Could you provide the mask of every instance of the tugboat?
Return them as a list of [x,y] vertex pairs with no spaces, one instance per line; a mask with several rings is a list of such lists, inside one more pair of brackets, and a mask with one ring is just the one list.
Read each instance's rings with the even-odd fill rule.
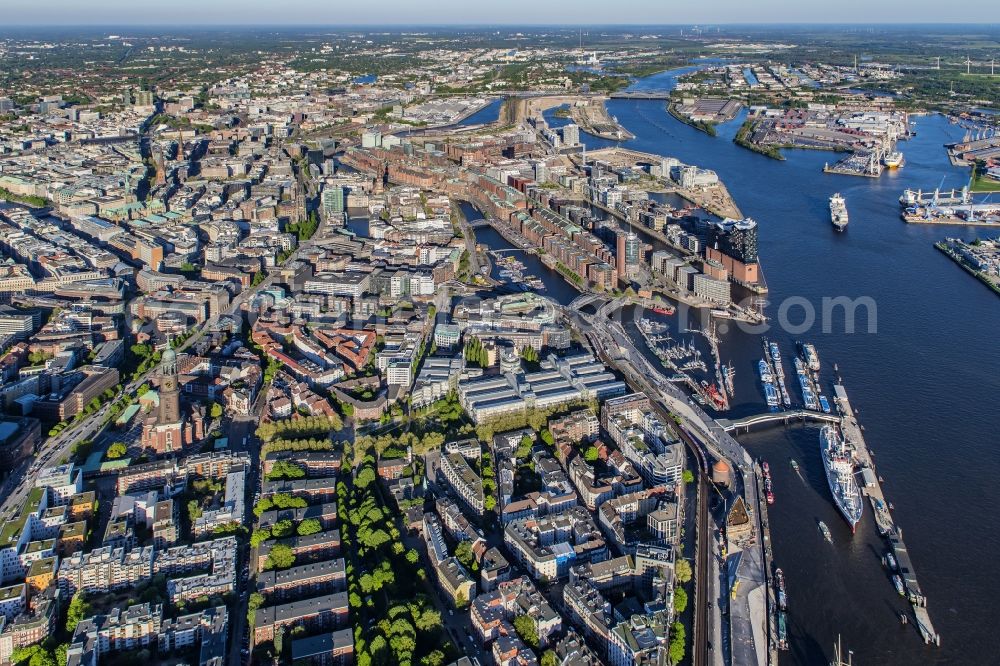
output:
[[656,306],[650,308],[652,312],[662,315],[673,315],[676,309],[671,306]]
[[799,467],[798,462],[791,458],[790,462],[791,468],[792,466],[793,471],[797,472],[799,471]]

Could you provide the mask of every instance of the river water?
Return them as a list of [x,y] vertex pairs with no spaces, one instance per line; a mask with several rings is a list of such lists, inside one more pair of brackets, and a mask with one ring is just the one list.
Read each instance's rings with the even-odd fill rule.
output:
[[[771,462],[776,502],[769,510],[776,565],[784,569],[788,588],[790,652],[782,653],[782,663],[828,664],[838,634],[857,664],[1000,664],[1000,640],[990,628],[997,584],[993,556],[1000,547],[992,506],[1000,440],[995,426],[1000,392],[1000,358],[994,337],[1000,328],[1000,304],[994,294],[936,250],[933,243],[947,236],[975,238],[976,228],[909,226],[900,219],[897,198],[904,188],[962,187],[968,172],[950,166],[942,144],[960,139],[964,131],[937,115],[916,118],[917,136],[902,144],[906,167],[877,179],[823,174],[823,164],[837,156],[820,151],[786,151],[787,161],[775,161],[738,147],[731,141],[744,116],[722,126],[714,138],[672,119],[662,101],[612,100],[608,109],[636,138],[623,145],[716,170],[743,212],[760,223],[760,256],[770,292],[766,311],[773,325],[789,299],[802,299],[787,311],[791,324],[803,322],[803,303],[816,311],[816,322],[803,330],[769,330],[766,337],[781,344],[793,401],[798,395],[791,362],[797,340],[814,342],[823,362],[823,390],[829,396],[836,363],[871,447],[887,498],[892,501],[942,645],[926,648],[913,624],[901,626],[897,612],[908,609],[878,561],[885,549],[872,521],[870,506],[853,537],[832,503],[819,456],[818,428],[807,426],[771,429],[740,437],[751,453]],[[731,417],[766,411],[755,365],[761,354],[761,335],[721,326],[722,360],[732,362],[737,377]],[[842,309],[823,328],[823,298],[870,298],[876,310],[868,317],[862,309],[854,333],[847,332]],[[827,200],[837,190],[846,197],[851,221],[846,233],[836,233],[830,225]],[[685,68],[638,80],[636,89],[670,89]],[[560,276],[540,265],[533,273],[547,282],[547,294],[567,303],[575,294],[556,288]],[[508,246],[494,231],[482,229],[476,237],[491,248]],[[822,519],[833,531],[834,545],[826,544],[815,527]],[[581,133],[590,150],[613,144]],[[793,473],[788,459],[799,462],[800,474]],[[551,125],[565,123],[547,113]]]

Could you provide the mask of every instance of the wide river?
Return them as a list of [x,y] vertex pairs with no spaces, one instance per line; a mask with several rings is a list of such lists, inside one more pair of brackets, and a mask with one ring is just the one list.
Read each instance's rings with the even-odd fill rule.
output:
[[[996,336],[1000,328],[1000,302],[994,294],[932,247],[945,236],[975,238],[976,228],[909,226],[899,218],[898,197],[904,188],[961,187],[968,179],[967,171],[950,166],[942,144],[960,139],[964,131],[939,115],[915,118],[917,136],[901,144],[907,165],[878,179],[823,174],[823,164],[837,156],[820,151],[786,151],[787,161],[775,161],[740,148],[731,141],[744,117],[722,126],[714,139],[671,118],[662,101],[612,100],[608,110],[637,137],[623,145],[717,171],[744,214],[760,223],[760,259],[770,290],[766,311],[773,325],[766,337],[781,344],[788,375],[797,340],[814,342],[823,362],[823,389],[828,396],[836,362],[872,449],[887,498],[892,501],[942,645],[926,648],[913,624],[902,626],[897,614],[909,606],[898,596],[879,560],[886,547],[876,532],[869,506],[855,536],[833,506],[819,456],[818,428],[809,426],[771,429],[740,437],[751,453],[771,462],[776,502],[769,511],[776,564],[784,569],[788,588],[790,652],[782,653],[782,663],[828,664],[838,635],[859,664],[1000,664],[1000,633],[990,629],[995,620],[993,605],[1000,591],[994,557],[1000,550],[1000,522],[993,508],[1000,455],[1000,358]],[[755,365],[761,354],[761,337],[732,328],[721,333],[723,361],[731,361],[736,372],[736,393],[731,416],[766,411]],[[847,331],[842,313],[823,326],[823,298],[871,298],[873,317],[860,316],[854,333]],[[851,217],[848,231],[837,234],[830,225],[827,200],[837,190],[845,196]],[[531,257],[528,271],[544,278],[548,294],[565,303],[576,293]],[[777,323],[781,306],[799,300],[787,313],[791,324],[803,322],[803,302],[815,309],[816,322],[806,330],[783,331]],[[639,89],[669,89],[687,68],[647,77],[634,84]],[[496,248],[508,245],[490,229],[478,231],[479,241]],[[834,545],[826,544],[815,526],[822,519],[833,531]],[[613,144],[582,134],[590,150]],[[790,458],[800,463],[799,475],[790,469]],[[789,388],[796,399],[796,382],[791,374]],[[546,114],[552,126],[567,122]]]

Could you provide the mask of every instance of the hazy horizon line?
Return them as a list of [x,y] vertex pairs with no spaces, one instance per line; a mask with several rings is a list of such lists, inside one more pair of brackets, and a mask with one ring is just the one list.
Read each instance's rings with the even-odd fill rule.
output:
[[455,23],[385,23],[373,24],[357,23],[353,24],[279,23],[238,23],[210,22],[197,25],[164,23],[68,23],[64,24],[42,23],[8,23],[0,29],[0,33],[9,28],[179,28],[189,29],[210,28],[276,28],[351,29],[384,30],[388,28],[489,28],[497,27],[514,28],[641,28],[646,29],[667,28],[764,27],[774,26],[833,27],[841,26],[862,27],[924,27],[928,26],[947,27],[973,27],[983,29],[1000,28],[1000,20],[994,23],[970,22],[947,23],[933,20],[900,22],[802,21],[776,21],[755,22],[737,21],[732,22],[652,23],[523,23],[509,22]]

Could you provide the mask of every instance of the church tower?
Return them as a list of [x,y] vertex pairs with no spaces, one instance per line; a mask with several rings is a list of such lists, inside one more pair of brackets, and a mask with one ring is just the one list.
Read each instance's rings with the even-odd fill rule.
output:
[[179,388],[176,352],[172,349],[167,349],[162,355],[160,379],[160,399],[158,425],[181,423]]
[[178,451],[203,437],[203,420],[199,412],[194,418],[187,418],[181,413],[179,377],[176,352],[172,349],[167,349],[162,356],[159,375],[159,407],[145,420],[142,437],[143,446],[154,451],[158,456]]

